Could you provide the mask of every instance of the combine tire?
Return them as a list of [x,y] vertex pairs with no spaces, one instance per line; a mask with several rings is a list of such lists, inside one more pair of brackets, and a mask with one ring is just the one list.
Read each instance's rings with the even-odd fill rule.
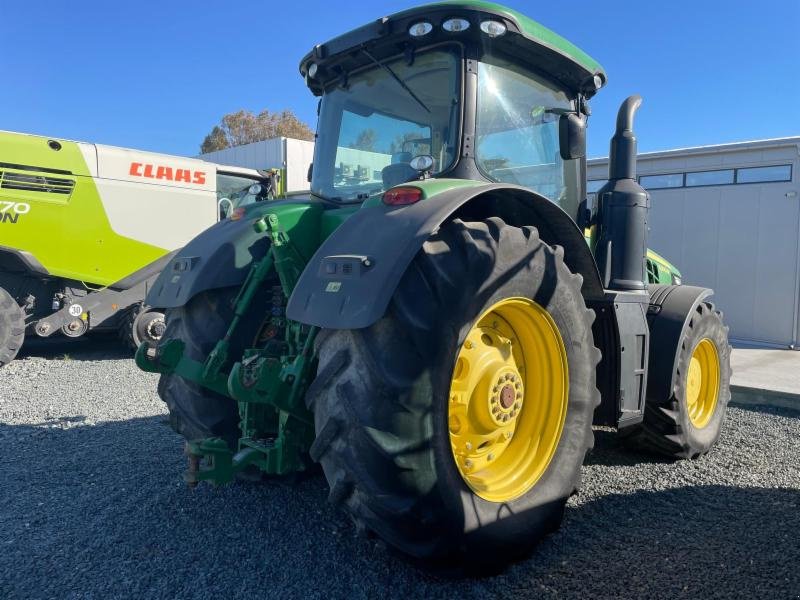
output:
[[719,438],[730,394],[730,348],[727,335],[728,329],[723,323],[721,314],[709,303],[701,303],[693,314],[679,347],[673,394],[667,398],[647,398],[643,424],[623,433],[624,439],[633,447],[681,459],[696,458],[708,452]]
[[25,329],[25,313],[19,306],[11,295],[2,288],[0,288],[0,367],[10,363],[16,356],[24,341]]
[[[158,388],[159,395],[168,406],[171,427],[190,442],[211,437],[223,438],[234,451],[239,438],[239,412],[235,401],[175,374],[163,374],[160,378]],[[225,335],[234,315],[233,302],[238,291],[237,287],[212,290],[196,295],[187,305],[166,310],[166,327],[161,342],[176,339],[183,340],[185,356],[197,361],[203,361]],[[258,293],[251,304],[249,314],[245,315],[237,334],[229,343],[229,362],[223,367],[228,368],[241,357],[241,352],[252,344],[258,335],[264,319],[264,308],[266,300],[266,291]]]
[[128,310],[126,317],[119,331],[120,336],[127,345],[134,350],[138,349],[139,345],[144,341],[154,344],[158,344],[163,336],[165,329],[165,315],[158,311],[154,311],[140,303]]
[[544,244],[533,227],[515,228],[494,217],[484,222],[453,221],[429,238],[404,275],[383,318],[364,330],[326,330],[318,338],[319,371],[306,397],[314,413],[317,437],[310,451],[313,459],[321,462],[330,487],[330,500],[350,514],[358,530],[374,532],[390,545],[426,565],[491,570],[528,553],[536,542],[561,524],[566,499],[577,489],[584,455],[593,442],[592,415],[600,399],[594,372],[600,355],[592,340],[593,313],[587,309],[581,294],[581,276],[572,274],[564,263],[562,249]]

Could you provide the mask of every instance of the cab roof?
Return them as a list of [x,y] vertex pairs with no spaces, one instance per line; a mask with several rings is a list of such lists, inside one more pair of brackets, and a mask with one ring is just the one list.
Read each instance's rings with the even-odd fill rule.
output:
[[[405,10],[377,20],[314,47],[300,62],[300,71],[314,95],[320,95],[328,83],[372,62],[362,50],[367,50],[371,56],[381,60],[422,47],[445,41],[475,41],[490,51],[510,54],[523,62],[555,79],[574,92],[580,92],[590,98],[606,81],[607,77],[601,65],[587,54],[559,35],[519,12],[496,3],[479,0],[453,0],[433,3]],[[495,20],[503,23],[508,30],[501,37],[489,38],[480,30],[480,23],[486,20]],[[442,27],[442,23],[457,16],[470,22],[469,28],[459,32],[447,32]],[[433,26],[430,33],[417,39],[409,34],[409,27],[423,20]],[[311,64],[317,64],[314,77],[308,76]]]

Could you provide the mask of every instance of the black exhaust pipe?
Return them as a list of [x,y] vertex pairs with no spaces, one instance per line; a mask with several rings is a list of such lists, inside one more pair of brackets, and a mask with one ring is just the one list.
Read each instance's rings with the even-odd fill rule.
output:
[[606,289],[621,291],[638,291],[647,289],[645,261],[647,249],[647,220],[650,203],[649,195],[636,181],[636,165],[637,143],[633,130],[634,116],[642,101],[641,96],[635,95],[627,98],[620,107],[617,118],[616,132],[611,140],[609,163],[609,180],[598,192],[598,202],[597,219],[598,229],[594,251],[598,267]]

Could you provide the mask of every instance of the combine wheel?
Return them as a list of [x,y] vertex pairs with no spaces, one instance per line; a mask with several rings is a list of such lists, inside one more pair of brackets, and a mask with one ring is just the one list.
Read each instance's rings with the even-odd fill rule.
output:
[[23,343],[25,334],[25,314],[23,310],[6,290],[0,287],[0,367],[10,363],[16,356]]
[[730,348],[725,327],[720,313],[709,303],[700,303],[692,315],[677,351],[677,365],[672,396],[665,398],[647,398],[643,424],[629,431],[623,432],[625,438],[632,446],[677,458],[696,458],[708,452],[719,438],[730,394]]
[[[159,395],[168,406],[172,428],[188,440],[193,441],[211,437],[221,437],[235,451],[239,436],[239,414],[236,402],[175,374],[163,374],[160,378],[158,388]],[[233,301],[238,293],[239,287],[209,290],[197,295],[184,306],[166,310],[166,329],[161,339],[162,343],[174,339],[181,339],[185,345],[184,352],[187,357],[199,361],[204,361],[219,340],[224,337],[234,316]],[[243,350],[254,345],[265,317],[263,313],[267,304],[266,286],[251,302],[249,312],[245,315],[235,336],[229,341],[228,364],[223,367],[229,369],[232,363],[240,359]]]
[[165,331],[165,315],[157,310],[153,310],[141,303],[139,303],[129,310],[125,321],[120,329],[120,335],[132,349],[136,350],[142,342],[148,342],[156,345],[161,339]]
[[453,221],[429,239],[407,270],[384,317],[366,330],[324,330],[318,339],[319,372],[306,397],[315,415],[317,436],[310,455],[321,463],[331,489],[329,499],[350,514],[358,530],[371,530],[395,548],[428,564],[458,564],[475,569],[493,569],[528,552],[539,539],[560,526],[566,501],[578,485],[584,455],[593,442],[592,415],[600,397],[595,384],[595,367],[600,357],[591,333],[592,314],[581,296],[581,277],[571,273],[564,263],[562,250],[543,243],[534,228],[515,228],[494,217],[484,222]]

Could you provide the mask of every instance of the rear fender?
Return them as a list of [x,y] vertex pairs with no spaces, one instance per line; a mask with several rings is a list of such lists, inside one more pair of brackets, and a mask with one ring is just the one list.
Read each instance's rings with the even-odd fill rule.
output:
[[288,303],[287,316],[292,320],[325,328],[342,329],[355,329],[368,327],[382,317],[404,272],[424,243],[442,224],[451,219],[478,220],[496,216],[515,226],[533,225],[538,228],[540,237],[549,244],[564,246],[565,261],[572,271],[583,276],[583,294],[588,299],[603,299],[603,290],[593,257],[582,233],[572,219],[558,206],[544,197],[522,187],[505,184],[477,184],[473,187],[459,187],[442,192],[417,203],[402,207],[386,206],[381,203],[363,208],[342,224],[317,250],[302,275]]
[[244,215],[238,220],[225,219],[207,229],[189,242],[166,266],[151,288],[146,300],[149,306],[165,309],[183,306],[196,295],[207,290],[242,285],[254,261],[260,260],[265,256],[269,247],[269,236],[254,229],[254,223],[269,213],[278,214],[282,228],[290,232],[295,227],[301,226],[301,234],[294,243],[305,256],[310,256],[316,246],[318,235],[319,214],[322,209],[319,203],[284,201],[272,201],[249,206]]
[[675,378],[680,344],[692,315],[700,303],[713,294],[713,290],[694,286],[674,285],[649,285],[650,307],[648,311],[648,319],[650,331],[649,368],[647,383],[647,398],[664,399],[670,397],[676,384]]
[[166,309],[185,305],[192,297],[206,290],[242,284],[249,270],[251,263],[264,257],[268,248],[268,237],[254,231],[251,219],[231,220],[227,219],[217,223],[194,238],[169,261],[151,288],[146,300],[147,305]]

